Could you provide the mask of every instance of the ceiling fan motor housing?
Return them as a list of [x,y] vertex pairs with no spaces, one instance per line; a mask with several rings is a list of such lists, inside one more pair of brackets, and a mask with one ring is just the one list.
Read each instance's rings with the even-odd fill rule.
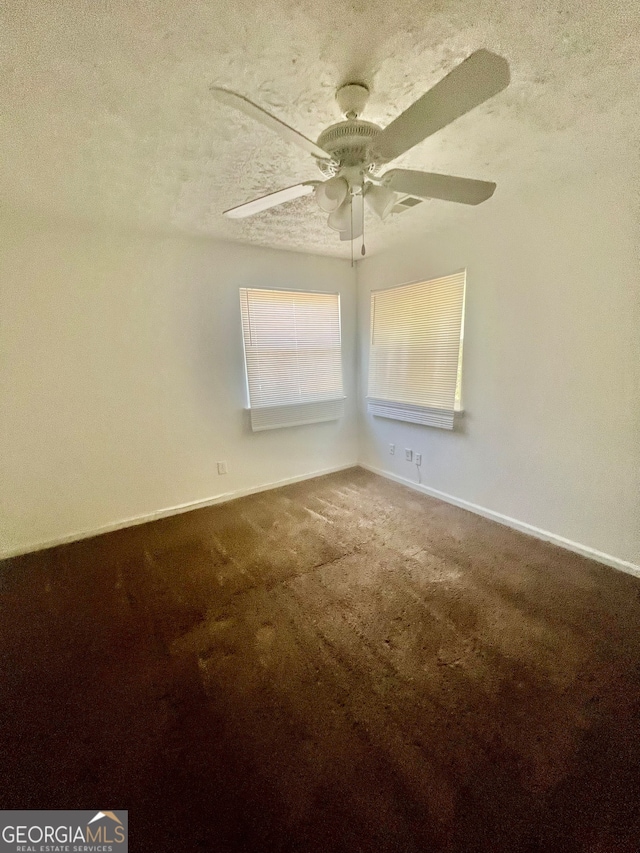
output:
[[350,119],[327,127],[318,138],[317,144],[331,156],[331,161],[316,161],[320,170],[327,178],[339,173],[342,168],[361,167],[364,172],[376,174],[385,161],[379,158],[374,161],[372,157],[373,142],[381,131],[380,127],[372,123],[357,119]]

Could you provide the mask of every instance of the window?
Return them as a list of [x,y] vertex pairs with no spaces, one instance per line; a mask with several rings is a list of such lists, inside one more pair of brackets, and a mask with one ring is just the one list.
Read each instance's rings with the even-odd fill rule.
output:
[[254,431],[337,419],[342,415],[344,395],[343,390],[339,293],[330,293],[240,288],[240,296],[247,382],[252,427]]
[[374,415],[449,429],[453,428],[454,409],[460,408],[463,324],[466,272],[462,271],[445,277],[372,292],[371,297],[371,328],[368,388],[368,411]]

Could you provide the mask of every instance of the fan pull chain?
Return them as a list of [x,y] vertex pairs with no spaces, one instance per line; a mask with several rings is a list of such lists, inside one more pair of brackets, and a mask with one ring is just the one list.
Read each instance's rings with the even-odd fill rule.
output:
[[354,251],[353,228],[353,196],[350,196],[350,234],[351,238],[350,242],[351,248],[351,267],[355,266],[354,265]]
[[[364,257],[366,253],[365,242],[365,223],[364,204],[363,200],[362,207],[362,240],[361,255]],[[364,193],[364,186],[363,191]]]

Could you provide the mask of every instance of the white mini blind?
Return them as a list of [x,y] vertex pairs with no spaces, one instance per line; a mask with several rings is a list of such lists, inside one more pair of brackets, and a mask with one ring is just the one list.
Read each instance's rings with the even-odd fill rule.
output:
[[240,298],[247,381],[253,431],[336,419],[341,416],[344,396],[343,388],[339,294],[314,292],[240,288]]
[[371,292],[371,331],[368,388],[368,410],[378,416],[452,429],[461,349],[466,273],[463,271],[434,280]]

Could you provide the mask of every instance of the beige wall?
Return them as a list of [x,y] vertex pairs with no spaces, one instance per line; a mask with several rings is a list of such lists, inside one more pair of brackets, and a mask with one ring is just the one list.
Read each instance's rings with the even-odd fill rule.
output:
[[[0,554],[7,554],[183,504],[250,489],[357,462],[355,403],[355,295],[353,273],[347,261],[196,239],[143,237],[15,221],[3,223],[0,234],[1,381],[0,385]],[[247,422],[238,287],[248,285],[337,290],[341,291],[347,407],[343,421],[252,434]],[[229,473],[220,477],[215,470],[218,459],[228,462]]]
[[[423,453],[422,481],[429,487],[625,561],[640,564],[640,321],[638,313],[637,216],[634,182],[610,169],[567,181],[551,178],[548,186],[511,198],[499,192],[487,205],[474,209],[464,228],[429,235],[423,240],[358,264],[361,389],[361,462],[416,483],[417,468],[403,459],[405,446]],[[368,416],[365,405],[370,290],[452,272],[464,266],[468,269],[463,388],[464,417],[454,433]],[[389,456],[388,443],[396,443],[396,456]]]

